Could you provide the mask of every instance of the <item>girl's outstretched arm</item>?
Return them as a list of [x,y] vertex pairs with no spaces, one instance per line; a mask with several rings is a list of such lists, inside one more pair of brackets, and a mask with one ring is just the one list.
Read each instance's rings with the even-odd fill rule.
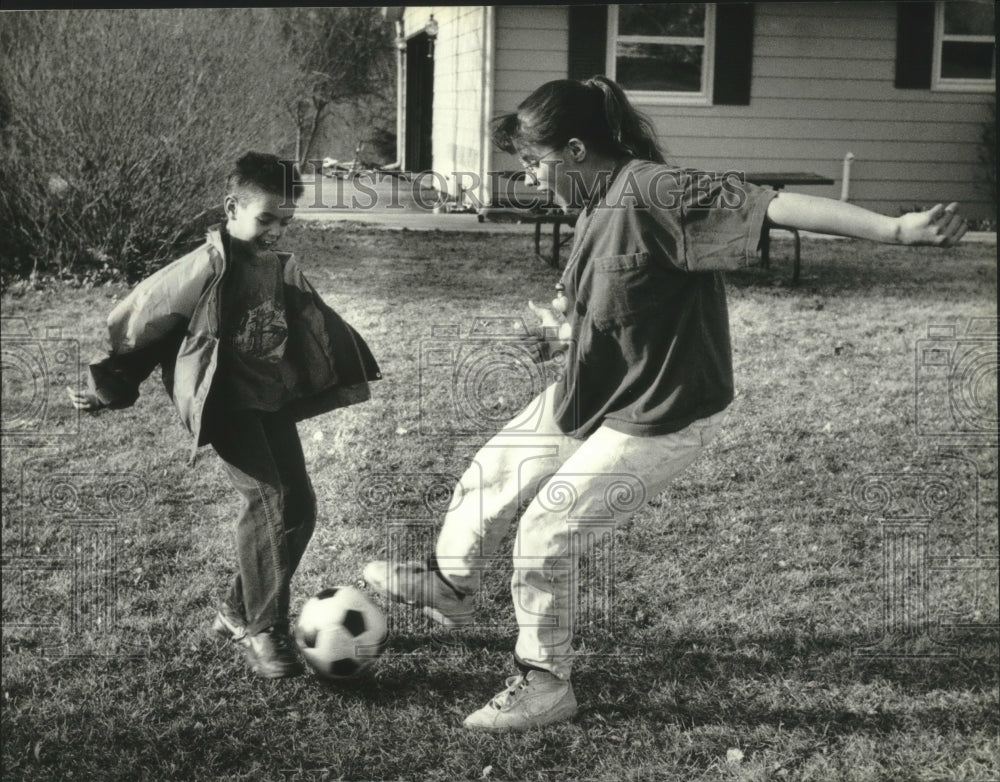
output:
[[768,205],[767,218],[776,225],[803,230],[867,239],[884,243],[915,245],[952,246],[958,242],[967,230],[967,223],[957,211],[958,203],[946,205],[938,204],[928,211],[911,213],[896,218],[879,214],[855,205],[827,198],[795,193],[780,193]]

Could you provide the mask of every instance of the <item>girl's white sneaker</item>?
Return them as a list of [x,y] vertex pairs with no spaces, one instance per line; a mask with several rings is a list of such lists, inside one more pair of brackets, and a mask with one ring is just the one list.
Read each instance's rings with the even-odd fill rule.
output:
[[397,563],[382,560],[369,563],[363,570],[363,580],[379,593],[392,600],[423,610],[424,614],[445,627],[456,627],[470,625],[474,619],[472,601],[459,593],[425,562],[409,561]]
[[511,731],[526,730],[570,719],[577,712],[577,702],[570,682],[559,678],[546,671],[532,670],[527,673],[506,679],[506,688],[498,694],[485,706],[466,718],[464,726],[471,729],[494,731]]

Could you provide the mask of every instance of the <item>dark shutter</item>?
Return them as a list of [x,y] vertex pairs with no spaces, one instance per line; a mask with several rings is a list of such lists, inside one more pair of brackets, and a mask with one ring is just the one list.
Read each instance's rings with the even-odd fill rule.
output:
[[713,98],[713,105],[749,105],[752,73],[754,9],[751,3],[721,3],[716,6],[716,23]]
[[896,7],[897,19],[895,87],[903,89],[929,89],[931,85],[934,38],[934,24],[935,14],[933,2],[897,2]]
[[606,70],[607,28],[608,7],[604,5],[572,5],[568,7],[569,17],[568,64],[568,77],[572,79],[584,80],[596,75],[604,75]]

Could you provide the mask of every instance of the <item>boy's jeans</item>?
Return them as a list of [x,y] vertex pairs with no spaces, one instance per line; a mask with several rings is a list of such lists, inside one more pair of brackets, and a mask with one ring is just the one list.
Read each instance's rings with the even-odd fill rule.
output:
[[550,386],[480,450],[459,482],[436,544],[436,559],[442,575],[461,590],[471,594],[479,589],[480,577],[524,501],[532,498],[520,521],[513,551],[514,570],[511,587],[519,632],[515,655],[523,665],[545,669],[564,679],[570,677],[572,628],[579,553],[588,540],[611,540],[617,523],[628,518],[662,490],[693,461],[719,430],[726,411],[698,421],[678,433],[654,437],[635,437],[602,427],[584,441],[566,436],[555,425],[551,414],[554,386]]
[[238,410],[217,414],[211,424],[210,441],[223,462],[226,473],[244,501],[236,532],[238,570],[227,598],[228,605],[247,620],[248,633],[253,634],[289,620],[290,582],[314,530],[316,515],[316,499],[306,469],[301,444],[294,421],[283,411]]

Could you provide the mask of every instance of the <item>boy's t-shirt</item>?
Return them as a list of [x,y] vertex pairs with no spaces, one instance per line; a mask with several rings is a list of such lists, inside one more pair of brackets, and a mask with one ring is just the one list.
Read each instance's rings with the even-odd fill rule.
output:
[[721,271],[747,265],[756,253],[768,205],[775,192],[730,178],[677,169],[647,161],[631,160],[613,174],[606,193],[582,213],[576,224],[574,246],[562,278],[574,343],[556,388],[554,415],[559,428],[574,437],[587,437],[601,425],[632,435],[655,436],[672,433],[728,407],[734,394],[727,304]]
[[285,356],[288,338],[284,296],[283,272],[279,258],[273,252],[255,251],[232,240],[229,244],[230,257],[221,292],[220,340],[218,366],[213,393],[220,404],[229,409],[255,409],[275,411],[288,402],[296,381],[295,369]]

